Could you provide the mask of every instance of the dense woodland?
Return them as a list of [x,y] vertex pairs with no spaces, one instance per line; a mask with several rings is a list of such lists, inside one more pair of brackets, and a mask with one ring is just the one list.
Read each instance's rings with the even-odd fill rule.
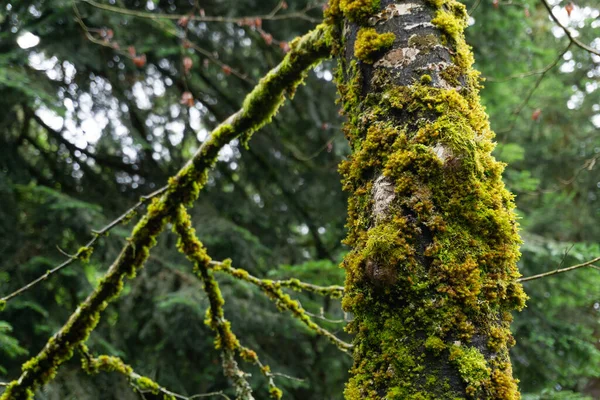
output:
[[[21,374],[22,364],[37,354],[96,286],[132,235],[132,230],[157,194],[209,138],[210,132],[237,110],[262,77],[300,46],[292,41],[322,23],[326,1],[194,0],[7,0],[0,2],[0,385],[0,393]],[[521,239],[519,270],[524,278],[585,263],[578,269],[521,282],[529,298],[510,326],[517,344],[510,349],[512,368],[524,399],[600,399],[600,87],[600,10],[593,0],[572,3],[554,0],[464,0],[469,15],[466,36],[482,78],[481,100],[496,134],[494,156],[507,165],[501,177],[515,200]],[[225,302],[223,312],[245,350],[259,355],[236,360],[257,399],[265,399],[280,389],[286,399],[342,399],[353,357],[341,350],[354,339],[344,328],[355,316],[342,310],[340,296],[346,272],[339,265],[352,249],[345,241],[349,191],[343,191],[338,167],[355,149],[349,145],[342,126],[352,117],[342,112],[335,81],[341,67],[335,57],[317,64],[269,124],[222,147],[196,203],[187,212],[216,269],[244,268],[253,278],[289,282],[274,299],[262,285],[232,273],[214,274]],[[113,355],[182,399],[213,392],[212,398],[239,398],[232,377],[223,373],[221,350],[215,349],[215,335],[224,340],[222,319],[206,313],[214,304],[204,276],[196,276],[181,251],[186,215],[178,215],[160,235],[144,266],[109,306],[81,350],[61,366],[56,377],[36,392],[35,399],[120,399],[161,398],[165,393],[148,391],[121,374],[88,367],[97,355]],[[283,301],[291,297],[303,305],[300,313]],[[45,278],[16,296],[10,295],[41,276]]]

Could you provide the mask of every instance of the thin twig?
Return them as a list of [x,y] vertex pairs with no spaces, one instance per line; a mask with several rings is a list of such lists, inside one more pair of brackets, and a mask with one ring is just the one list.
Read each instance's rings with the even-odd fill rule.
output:
[[542,3],[547,10],[550,16],[554,21],[565,33],[572,44],[574,44],[582,49],[595,55],[600,56],[600,50],[593,49],[582,42],[575,38],[570,30],[560,22],[560,21],[554,14],[551,7],[547,1],[548,0],[541,0]]
[[[233,75],[253,85],[256,83],[245,74],[242,73],[222,62],[209,51],[186,39],[187,43],[194,49],[207,58],[211,62],[219,66],[222,70],[226,70]],[[105,40],[100,40],[96,38],[90,33],[91,29],[84,23],[80,13],[74,1],[73,6],[75,14],[75,19],[84,31],[87,38],[89,40],[93,43],[109,48],[127,58],[132,58],[132,56],[126,52],[118,48],[115,44]],[[163,31],[177,36],[177,31],[173,30],[165,30]],[[90,4],[88,0],[80,0]],[[163,29],[164,25],[159,28]],[[113,6],[105,6],[109,8]],[[159,22],[155,18],[155,22]],[[191,18],[192,16],[186,15]]]
[[98,3],[92,0],[81,0],[81,1],[97,8],[112,12],[135,17],[151,19],[167,19],[178,20],[182,18],[187,18],[192,21],[207,22],[232,23],[240,23],[246,20],[255,19],[270,20],[301,19],[315,23],[321,20],[307,16],[307,12],[317,7],[310,5],[299,11],[276,15],[283,6],[283,1],[279,2],[278,4],[270,13],[261,15],[240,17],[207,16],[183,14],[164,14],[144,12],[108,5]]
[[577,169],[575,174],[571,178],[567,180],[563,180],[559,179],[563,185],[569,185],[574,182],[577,177],[578,177],[580,173],[587,169],[589,171],[591,171],[594,167],[595,166],[597,161],[600,160],[600,153],[599,153],[594,156],[586,160],[582,166],[581,166]]
[[548,72],[554,68],[560,61],[566,53],[571,47],[572,43],[570,42],[568,46],[557,56],[553,62],[540,71],[540,75],[536,81],[534,85],[529,91],[525,98],[513,112],[512,114],[513,118],[512,117],[511,123],[508,128],[496,132],[497,134],[510,132],[514,128],[516,121],[520,114],[531,98],[537,89]]
[[315,318],[323,320],[327,322],[334,323],[343,323],[348,322],[343,319],[334,320],[328,318],[323,315],[315,314],[308,311],[305,311],[306,314],[313,318]]
[[294,377],[286,374],[275,372],[270,373],[275,376],[281,377],[287,379],[296,381],[300,382],[304,382],[305,380],[306,379]]
[[516,79],[520,79],[528,77],[537,75],[544,74],[554,67],[566,53],[570,45],[566,49],[562,51],[558,57],[546,66],[540,69],[512,75],[505,77],[498,78],[490,77],[485,77],[485,82],[501,83],[512,80]]
[[481,2],[481,0],[476,0],[476,1],[473,6],[472,6],[470,10],[468,10],[468,15],[472,15],[476,10],[479,6]]
[[596,269],[597,268],[593,263],[600,261],[600,257],[596,258],[591,260],[584,263],[560,269],[528,277],[518,279],[517,282],[524,282],[528,281],[542,278],[553,275],[571,271],[577,269],[585,267],[591,267]]
[[70,255],[59,249],[64,255],[68,257],[65,261],[24,286],[10,294],[0,299],[0,302],[6,302],[28,290],[42,281],[46,280],[47,278],[65,268],[83,256],[82,249],[86,249],[86,251],[91,251],[99,238],[127,219],[140,207],[149,200],[163,193],[167,188],[166,186],[146,196],[142,196],[138,202],[124,213],[120,216],[99,230],[92,230],[93,236],[91,240],[74,255]]

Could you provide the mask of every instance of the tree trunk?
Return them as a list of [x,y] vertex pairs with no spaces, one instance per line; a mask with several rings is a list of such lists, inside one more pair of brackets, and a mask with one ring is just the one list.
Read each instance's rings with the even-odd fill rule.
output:
[[331,0],[327,21],[338,26],[337,55],[339,64],[337,79],[342,105],[349,120],[344,129],[352,149],[351,157],[340,166],[345,190],[350,191],[347,244],[353,249],[343,262],[347,275],[344,308],[355,316],[348,329],[355,334],[354,363],[345,392],[346,399],[516,399],[520,397],[507,350],[515,343],[509,330],[511,311],[523,308],[526,296],[517,280],[518,276],[519,238],[512,196],[504,187],[500,177],[504,166],[491,156],[493,135],[478,95],[478,73],[471,68],[473,58],[463,34],[467,19],[465,6],[454,0],[409,0],[397,3],[386,0]]

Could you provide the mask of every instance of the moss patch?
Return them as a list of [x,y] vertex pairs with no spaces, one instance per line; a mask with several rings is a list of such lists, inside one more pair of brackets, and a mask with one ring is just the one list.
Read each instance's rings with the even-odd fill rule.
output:
[[339,8],[344,14],[348,18],[352,21],[359,22],[366,20],[369,17],[378,9],[380,2],[379,0],[339,0]]
[[395,38],[394,34],[390,32],[381,34],[377,33],[374,28],[361,28],[358,32],[356,41],[354,47],[354,55],[360,60],[367,63],[373,63],[376,55],[381,54],[382,50],[390,47],[393,43]]

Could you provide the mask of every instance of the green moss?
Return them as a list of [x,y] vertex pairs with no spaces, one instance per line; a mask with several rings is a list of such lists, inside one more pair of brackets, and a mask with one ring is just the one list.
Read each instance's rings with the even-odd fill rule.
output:
[[278,388],[273,386],[274,387],[270,387],[269,392],[271,398],[280,400],[283,396],[283,393],[281,389]]
[[432,81],[432,79],[430,75],[425,75],[427,74],[423,75],[422,75],[420,79],[421,83],[426,85],[431,83]]
[[365,21],[369,17],[378,9],[380,2],[379,0],[339,0],[339,8],[343,13],[346,17],[352,21],[357,22]]
[[446,349],[446,343],[440,338],[436,336],[429,336],[425,342],[424,344],[426,349],[432,351],[437,354]]
[[140,390],[145,391],[149,391],[155,395],[159,393],[161,388],[160,385],[155,382],[149,378],[142,376],[134,380],[134,383]]
[[456,364],[462,379],[468,385],[467,389],[467,393],[474,397],[478,390],[491,376],[491,371],[485,358],[481,352],[474,347],[463,348],[462,346],[453,345],[450,351],[450,361]]
[[357,37],[354,46],[354,55],[360,60],[366,63],[373,63],[376,55],[381,53],[385,49],[390,47],[393,43],[395,39],[394,33],[389,32],[381,34],[377,33],[374,28],[360,28],[357,34]]
[[85,263],[88,263],[93,252],[93,248],[89,247],[80,247],[76,254],[76,257],[80,260]]
[[456,87],[460,86],[460,79],[462,75],[463,71],[461,68],[456,65],[452,64],[443,69],[440,73],[440,77],[446,81],[450,86]]
[[0,312],[1,312],[5,309],[7,302],[4,300],[0,300]]

